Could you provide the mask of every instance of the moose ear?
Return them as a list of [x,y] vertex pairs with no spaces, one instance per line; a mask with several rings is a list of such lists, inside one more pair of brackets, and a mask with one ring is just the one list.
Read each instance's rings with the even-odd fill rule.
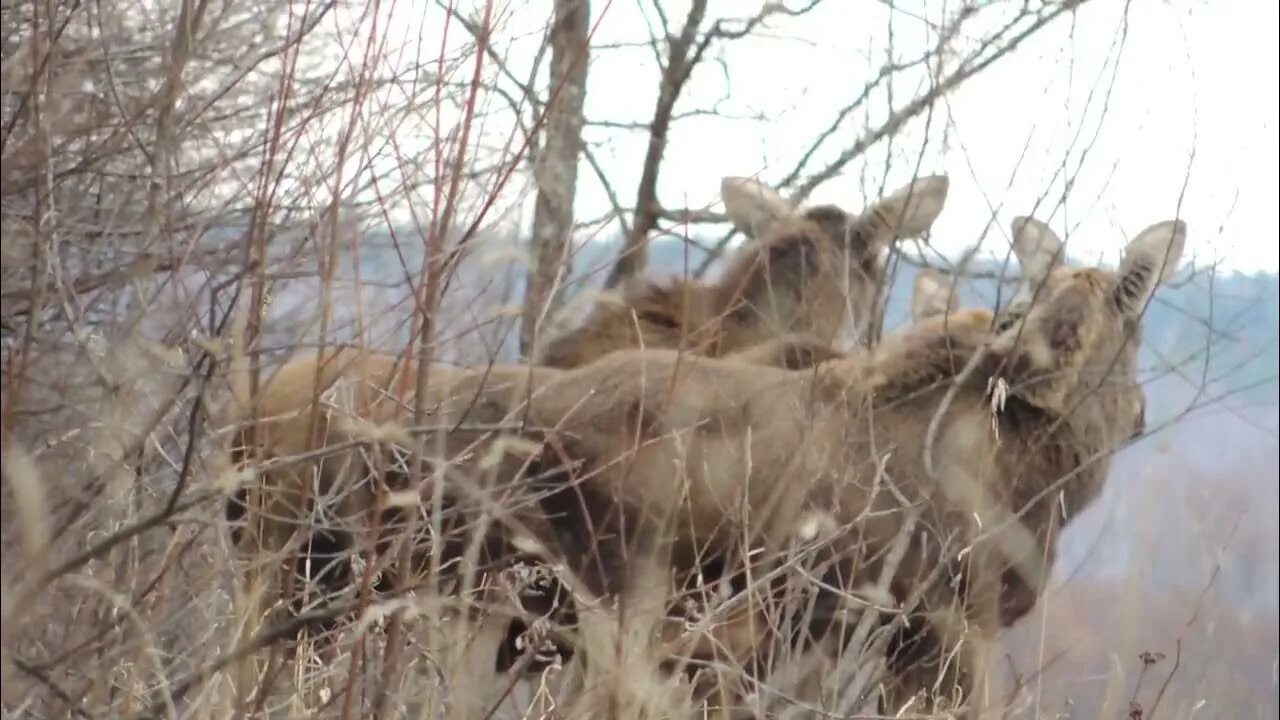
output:
[[1116,302],[1122,312],[1135,317],[1141,313],[1158,285],[1168,280],[1176,273],[1185,245],[1187,230],[1186,223],[1180,220],[1156,223],[1142,231],[1127,246],[1119,270],[1119,281],[1116,287]]
[[955,296],[951,283],[935,270],[927,268],[919,271],[916,276],[910,306],[911,320],[917,323],[927,318],[948,313],[956,307]]
[[1014,218],[1011,224],[1013,251],[1020,264],[1023,278],[1018,294],[1030,296],[1054,269],[1065,264],[1065,255],[1063,243],[1054,231],[1046,223],[1025,215]]
[[914,182],[885,197],[864,211],[857,221],[864,236],[880,247],[886,247],[896,239],[918,237],[929,230],[943,209],[949,188],[949,178],[944,175],[918,177]]
[[751,239],[762,237],[768,233],[770,227],[779,220],[794,214],[793,206],[775,190],[752,179],[740,177],[724,177],[721,182],[721,194],[727,213],[735,228]]

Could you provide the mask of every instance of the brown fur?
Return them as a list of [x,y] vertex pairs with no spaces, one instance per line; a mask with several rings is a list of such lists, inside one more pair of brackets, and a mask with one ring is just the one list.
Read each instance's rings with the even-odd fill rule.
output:
[[[256,411],[250,405],[247,382],[239,383],[231,417],[243,423],[256,413],[257,423],[245,423],[234,436],[233,456],[241,466],[255,459],[276,463],[255,486],[243,488],[226,504],[234,546],[250,559],[278,558],[279,562],[255,563],[246,580],[257,578],[272,592],[295,598],[294,610],[301,610],[310,584],[326,594],[339,592],[362,579],[351,575],[346,557],[357,547],[361,530],[374,520],[366,512],[376,504],[377,492],[368,478],[369,448],[347,449],[307,461],[280,464],[283,460],[345,443],[357,435],[347,425],[365,426],[365,432],[405,424],[413,403],[416,363],[398,357],[348,348],[300,357],[265,375],[256,398]],[[464,370],[438,364],[432,365],[427,406],[433,424],[458,423],[465,408],[468,422],[498,423],[518,407],[531,372],[527,367],[496,367]],[[839,356],[833,348],[810,335],[788,332],[726,357],[736,362],[801,370]],[[572,625],[575,612],[556,582],[540,597],[520,595],[523,610],[533,617],[550,617]],[[485,532],[481,546],[481,569],[526,563],[500,526]],[[459,523],[452,498],[446,495],[442,566],[456,569],[470,527]],[[407,520],[402,511],[385,511],[379,515],[380,537],[366,557],[382,561],[373,589],[385,589],[390,569],[385,556],[395,529]],[[468,449],[482,455],[488,445],[474,433],[449,433],[448,458]],[[499,654],[498,669],[509,667],[527,624],[515,619]],[[405,490],[403,473],[386,473],[384,491]],[[331,507],[324,515],[338,518],[337,524],[317,521],[311,508]],[[418,549],[414,573],[422,577],[427,547]],[[383,447],[407,442],[401,433],[383,437]],[[573,648],[559,645],[552,649],[565,658]],[[546,662],[536,662],[528,667],[534,673]],[[306,605],[324,608],[319,597]],[[551,371],[537,368],[534,377]]]
[[[378,522],[379,535],[365,558],[381,561],[373,589],[386,589],[392,566],[387,555],[392,539],[410,518],[401,507],[371,514],[380,496],[408,489],[405,472],[384,466],[381,484],[372,481],[370,459],[395,457],[391,450],[410,447],[411,439],[402,431],[412,415],[418,363],[396,356],[347,348],[299,357],[264,375],[252,405],[247,381],[239,381],[229,415],[241,425],[233,437],[232,455],[237,465],[270,462],[259,481],[236,492],[225,507],[234,546],[251,564],[245,582],[257,581],[272,595],[292,598],[294,610],[325,607],[323,595],[338,594],[362,579],[351,575],[347,559],[372,522]],[[463,369],[433,363],[430,372],[426,408],[431,426],[453,429],[460,423],[517,426],[529,379],[542,380],[557,371],[542,367],[502,366]],[[807,335],[788,333],[729,357],[739,362],[802,369],[837,355],[830,347]],[[427,455],[452,462],[459,478],[473,476],[502,431],[459,428],[429,435]],[[465,513],[453,491],[445,494],[442,567],[449,576],[457,569],[473,526],[463,520],[476,517],[474,502]],[[498,570],[526,556],[511,544],[510,528],[495,524],[482,533],[479,571]],[[567,622],[572,619],[572,606],[563,607],[562,589],[554,582],[547,597],[522,597],[523,609],[534,617],[554,615]],[[424,577],[430,547],[416,547],[413,575]],[[514,642],[527,625],[515,620],[507,644]],[[504,477],[513,475],[510,458],[502,458]],[[430,503],[430,486],[421,488],[423,502]],[[380,442],[344,447],[361,438]],[[537,517],[520,517],[516,523],[537,523]],[[457,465],[464,452],[474,459]],[[513,660],[499,658],[500,669]]]
[[[988,635],[1029,610],[1047,577],[1060,528],[1098,496],[1108,468],[1107,455],[1132,434],[1141,405],[1133,401],[1140,309],[1159,280],[1166,249],[1175,267],[1186,227],[1168,222],[1148,229],[1132,242],[1120,270],[1051,268],[1037,284],[1036,303],[1015,311],[993,337],[989,312],[951,313],[903,331],[876,348],[819,366],[817,373],[758,367],[658,350],[620,352],[553,378],[532,403],[531,415],[541,426],[556,427],[560,444],[590,464],[570,493],[586,496],[587,518],[560,517],[558,523],[592,521],[595,543],[562,549],[598,593],[627,593],[635,585],[626,565],[607,566],[608,561],[654,553],[687,568],[706,546],[750,540],[776,552],[789,547],[804,513],[829,512],[848,526],[842,545],[852,577],[875,581],[886,544],[897,534],[902,510],[896,495],[922,505],[922,525],[897,574],[892,593],[902,602],[937,563],[946,559],[959,594],[946,582],[926,592],[922,610],[939,641],[956,642],[966,626]],[[934,436],[929,431],[932,418],[958,377],[957,391]],[[1007,400],[993,421],[992,381],[1007,389]],[[1027,221],[1018,219],[1014,234],[1023,235]]]
[[[285,457],[339,441],[332,436],[325,438],[333,413],[379,422],[402,420],[412,405],[412,390],[416,369],[391,356],[344,350],[323,362],[313,355],[289,363],[267,381],[259,394],[259,416],[267,419],[258,424],[257,451],[267,456]],[[523,399],[530,370],[525,367],[462,371],[439,365],[432,367],[432,396],[427,403],[437,421],[457,422],[463,409],[472,407],[469,422],[498,422]],[[828,346],[804,335],[787,335],[731,356],[731,361],[797,369],[807,368],[837,356]],[[714,626],[714,633],[695,634],[691,657],[709,659],[729,653],[733,658],[749,657],[754,633],[767,626],[759,610],[736,613]],[[317,386],[322,392],[344,382],[349,392],[346,401],[318,416],[317,436],[307,436],[304,420]],[[266,487],[280,491],[282,484],[302,488],[301,477],[275,470]],[[362,495],[346,495],[347,506],[357,508],[374,502],[367,492]],[[343,466],[328,462],[330,472],[322,474],[324,490],[332,490],[331,480],[344,474],[333,469]],[[510,547],[499,543],[485,543],[491,557],[511,553]],[[290,534],[300,523],[274,523],[275,530]],[[277,537],[264,545],[281,549],[288,537]],[[935,302],[929,314],[913,305],[917,321],[924,315],[939,313]],[[925,287],[928,276],[923,273],[917,281],[917,297]],[[539,369],[533,375],[544,380],[551,377],[550,371]],[[246,432],[240,436],[245,447],[253,440]],[[300,491],[294,490],[285,497],[300,498]],[[279,510],[286,510],[298,501],[292,500]],[[445,398],[453,399],[452,404],[440,405]],[[758,602],[743,606],[759,608]],[[989,318],[980,328],[990,327]],[[545,614],[549,607],[534,614]]]
[[[722,565],[724,560],[735,556],[731,550],[715,558],[700,563],[696,573],[712,585],[692,587],[681,592],[668,611],[672,614],[662,633],[666,646],[663,655],[693,663],[693,669],[726,662],[733,667],[753,668],[753,676],[765,671],[756,655],[761,645],[762,633],[774,633],[780,621],[788,628],[785,656],[793,657],[816,640],[818,632],[831,621],[824,607],[812,608],[819,618],[811,628],[795,616],[797,608],[795,588],[782,592],[785,585],[775,581],[762,588],[748,589],[741,586],[746,577],[744,570]],[[842,357],[827,345],[803,335],[789,335],[731,355],[725,359],[738,363],[801,370]],[[912,321],[919,322],[951,310],[955,303],[939,302],[939,292],[944,300],[950,288],[939,283],[936,275],[926,272],[917,275],[915,296],[928,301],[912,304]],[[726,614],[716,613],[690,625],[686,615],[691,611],[698,615],[705,612],[710,601],[705,595],[710,586],[719,594],[732,587],[732,610]],[[593,542],[590,537],[582,537],[581,543]],[[677,583],[688,573],[677,573]],[[763,572],[768,569],[762,565],[756,570]]]
[[829,204],[797,212],[773,190],[745,178],[726,178],[721,189],[729,215],[750,240],[716,282],[677,280],[662,282],[632,280],[618,293],[608,293],[595,304],[582,325],[552,340],[538,351],[536,363],[561,368],[577,367],[623,348],[679,348],[698,355],[720,357],[755,346],[787,333],[803,333],[830,347],[847,318],[860,333],[874,313],[876,295],[884,281],[884,252],[896,238],[917,236],[927,231],[942,209],[948,187],[946,176],[923,177],[855,216]]
[[[345,348],[296,359],[266,374],[251,406],[246,382],[238,382],[232,416],[243,422],[233,437],[232,456],[240,464],[269,461],[257,482],[238,491],[226,506],[234,543],[241,554],[255,561],[245,580],[261,580],[264,591],[292,598],[297,611],[302,600],[291,586],[300,581],[288,569],[309,564],[313,582],[301,584],[304,593],[311,584],[326,592],[337,592],[354,583],[345,558],[375,522],[380,529],[366,558],[384,560],[397,529],[410,519],[401,499],[394,507],[384,502],[409,489],[406,468],[393,465],[397,450],[412,447],[413,440],[404,430],[412,416],[417,363],[392,356]],[[485,452],[502,436],[513,436],[520,423],[519,408],[530,379],[545,381],[548,369],[511,366],[471,372],[433,363],[425,403],[429,425],[452,430],[465,417],[469,427],[481,424],[494,427],[429,433],[424,449],[435,462],[423,471],[429,479],[442,461],[454,461],[469,455],[472,471],[484,465]],[[472,527],[460,523],[464,514],[452,512],[459,499],[452,493],[445,498],[443,559],[456,571]],[[503,537],[495,529],[482,534],[480,570],[506,553]],[[475,487],[471,502],[498,502],[482,488]],[[425,570],[426,554],[418,553],[414,562],[418,576]],[[429,512],[431,494],[429,485],[420,490]]]
[[[863,279],[880,279],[880,251],[899,233],[918,233],[928,228],[940,210],[947,190],[946,178],[926,178],[873,207],[861,218],[852,218],[836,208],[815,208],[799,216],[776,193],[747,179],[726,178],[723,185],[726,206],[735,223],[750,236],[769,232],[765,240],[740,256],[719,285],[646,286],[623,294],[630,304],[623,310],[607,302],[599,303],[587,327],[554,343],[543,364],[567,368],[587,362],[607,350],[644,344],[651,347],[686,347],[719,355],[739,353],[741,362],[769,364],[799,369],[836,356],[830,342],[844,303],[836,246],[848,236],[855,271]],[[328,361],[309,356],[289,363],[258,394],[256,416],[268,419],[246,427],[237,437],[238,454],[277,459],[330,446],[339,439],[330,430],[330,411],[321,412],[313,400],[341,380],[356,381],[357,396],[348,408],[338,408],[349,417],[370,420],[402,418],[411,403],[414,367],[404,368],[393,357],[345,350]],[[299,517],[298,510],[316,505],[303,493],[318,466],[321,494],[337,489],[342,478],[364,467],[350,450],[314,463],[301,463],[269,471],[257,499],[267,498],[267,505],[256,505],[258,517]],[[265,522],[254,539],[262,551],[282,550],[294,533],[293,522]],[[228,519],[246,518],[249,492],[241,492],[228,506]],[[472,377],[515,380],[528,374],[524,369],[498,368]],[[433,368],[433,393],[459,376],[458,371],[439,366]],[[369,493],[353,496],[346,487],[340,488],[348,514],[371,500]],[[249,412],[247,387],[241,386],[235,415],[240,421],[256,414]],[[862,297],[875,288],[859,287],[855,305],[869,312],[869,304]],[[489,415],[509,409],[489,398]],[[713,318],[731,318],[728,323],[707,324]],[[314,550],[307,538],[304,559]],[[632,334],[637,322],[644,330]]]
[[[945,688],[960,684],[963,696],[970,695],[972,679],[963,667],[941,668],[947,650],[944,640],[916,618],[912,627],[898,632],[889,646],[892,674],[885,689],[888,707],[897,708],[918,691],[937,686]],[[697,662],[728,662],[734,666],[752,667],[755,652],[772,642],[773,631],[768,613],[780,611],[776,600],[753,592],[746,602],[736,601],[734,611],[717,619],[709,631],[685,640],[686,656]],[[911,299],[911,320],[916,324],[954,313],[955,321],[947,330],[966,337],[966,343],[975,347],[992,337],[991,331],[998,323],[1009,324],[1025,311],[1035,287],[1025,283],[1019,290],[1012,310],[999,319],[985,310],[958,311],[953,285],[938,272],[927,268],[917,272]],[[1054,236],[1041,236],[1030,244],[1025,232],[1014,237],[1019,241],[1015,250],[1024,271],[1034,282],[1062,265],[1062,245]],[[1032,609],[1039,595],[1036,588],[1026,585],[1015,571],[1004,576],[999,618],[1002,627],[1011,625]],[[1119,416],[1135,418],[1132,438],[1144,433],[1145,398],[1137,382],[1114,389],[1124,410]],[[807,643],[822,642],[819,638],[831,629],[833,598],[823,593],[812,607]],[[1033,221],[1018,224],[1015,229],[1044,229]],[[819,652],[840,651],[841,642],[834,646],[826,643]],[[785,657],[793,657],[794,650],[783,650]],[[788,644],[794,645],[798,638],[792,637]],[[793,613],[795,598],[790,599]]]

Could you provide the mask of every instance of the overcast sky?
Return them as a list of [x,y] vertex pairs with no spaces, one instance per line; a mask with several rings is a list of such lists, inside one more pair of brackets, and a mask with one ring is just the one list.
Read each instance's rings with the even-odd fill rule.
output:
[[[934,229],[934,244],[953,254],[979,240],[994,209],[999,226],[984,238],[984,250],[1003,253],[1011,217],[1031,212],[1039,196],[1051,195],[1035,214],[1063,234],[1074,257],[1115,261],[1125,239],[1150,224],[1179,215],[1189,223],[1188,259],[1217,260],[1230,269],[1275,272],[1280,263],[1277,237],[1277,67],[1277,3],[1180,0],[1093,0],[953,92],[934,117],[927,141],[920,122],[896,141],[886,183],[894,187],[909,179],[918,159],[921,173],[946,172],[953,181],[947,207]],[[956,2],[896,2],[896,10],[874,0],[829,0],[804,18],[772,18],[760,36],[723,45],[726,73],[711,62],[697,69],[679,109],[716,107],[720,114],[676,122],[662,169],[659,196],[667,206],[715,207],[721,175],[747,175],[775,181],[790,168],[811,139],[885,61],[890,17],[897,58],[917,56],[937,40],[920,18],[938,21]],[[598,50],[590,60],[587,114],[591,120],[646,121],[658,83],[651,50],[639,48]],[[592,127],[587,137],[623,204],[632,202],[648,136]],[[658,20],[650,0],[592,0],[596,45],[644,41]],[[494,43],[516,69],[533,56],[550,3],[497,3],[502,26]],[[856,210],[885,178],[883,145],[816,190],[810,202],[834,202]],[[443,15],[399,6],[414,18],[395,27],[419,47],[438,48]],[[602,186],[584,162],[579,174],[578,216],[595,218],[609,208]],[[823,151],[828,158],[885,116],[883,96]],[[759,6],[756,0],[715,0],[711,17],[747,15]],[[907,77],[893,88],[897,105],[917,91],[918,77]],[[663,7],[673,26],[683,20],[687,1],[664,0]],[[1077,175],[1064,207],[1053,209],[1063,190],[1061,169]],[[450,45],[465,40],[455,24]],[[988,21],[999,21],[1000,2]],[[487,130],[500,132],[491,117]]]

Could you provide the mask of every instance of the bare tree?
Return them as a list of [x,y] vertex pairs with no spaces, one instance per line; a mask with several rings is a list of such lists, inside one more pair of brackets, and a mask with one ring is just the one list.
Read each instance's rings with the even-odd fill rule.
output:
[[[534,677],[493,671],[505,627],[485,624],[482,609],[501,615],[514,572],[433,567],[378,595],[383,570],[369,549],[389,507],[423,507],[417,539],[459,524],[434,488],[473,488],[461,547],[511,516],[505,484],[418,459],[435,457],[431,409],[415,398],[392,423],[357,425],[346,457],[373,458],[372,448],[396,447],[386,463],[365,468],[375,501],[358,512],[315,503],[290,547],[351,532],[353,550],[330,557],[352,580],[329,606],[314,582],[319,571],[286,552],[252,561],[288,565],[304,596],[297,613],[255,614],[238,582],[249,564],[230,552],[232,534],[253,529],[225,512],[264,472],[331,465],[331,445],[286,457],[236,458],[224,409],[233,380],[261,392],[286,358],[340,345],[376,348],[393,364],[419,359],[405,389],[439,389],[442,363],[484,366],[525,354],[583,275],[613,284],[658,268],[655,236],[678,229],[685,247],[705,246],[704,272],[734,237],[724,214],[677,199],[682,191],[712,196],[675,173],[700,122],[768,135],[772,157],[757,168],[715,169],[713,174],[754,174],[798,204],[843,178],[857,176],[868,199],[938,150],[951,96],[1033,38],[1046,38],[1068,59],[1074,51],[1050,33],[1103,8],[1080,1],[929,3],[922,12],[893,3],[866,4],[888,23],[840,28],[839,50],[865,54],[869,72],[815,67],[802,94],[772,78],[751,76],[734,62],[763,43],[778,54],[814,35],[818,14],[847,4],[801,0],[743,5],[695,0],[385,3],[242,0],[0,3],[0,433],[3,437],[0,711],[6,717],[555,717],[616,690],[680,713],[700,711],[656,662],[627,665],[638,642],[591,646],[585,654],[619,664],[610,679],[571,660]],[[1231,327],[1246,312],[1213,294],[1207,304],[1157,297],[1151,307],[1190,320],[1205,345],[1156,356],[1149,374],[1186,383],[1203,409],[1244,391],[1227,383],[1237,368],[1266,365],[1275,340]],[[1175,698],[1212,697],[1219,684],[1178,688],[1181,676],[1112,693],[1173,714]],[[808,129],[796,133],[731,97],[746,82],[793,103]],[[749,687],[762,706],[791,718],[829,711],[797,700],[801,680]],[[1254,553],[1224,547],[1223,584],[1271,562],[1272,543]],[[597,69],[619,58],[638,68],[626,76],[629,106],[596,102],[615,79]],[[1217,641],[1188,629],[1179,672],[1202,665]],[[1017,645],[1019,683],[1050,665],[1033,637]],[[308,405],[333,410],[362,397],[302,382]],[[601,244],[582,242],[603,227],[619,231],[622,247],[597,263],[580,259]],[[1008,286],[1002,267],[953,271],[963,301],[970,279]],[[1169,542],[1167,522],[1151,532],[1151,554],[1197,545],[1195,538]],[[675,628],[715,626],[742,594]],[[520,615],[529,627],[555,637],[573,631],[555,619]],[[787,587],[809,588],[813,572],[800,562],[784,573]],[[1149,484],[1158,498],[1184,469],[1172,464]],[[855,636],[871,649],[888,641],[868,625]],[[807,664],[778,661],[799,676],[828,677]],[[908,264],[946,266],[928,247]],[[1264,366],[1244,387],[1265,387],[1275,368]],[[1052,180],[1071,192],[1074,159]],[[1268,637],[1264,628],[1240,626],[1233,637]],[[1190,292],[1213,271],[1200,268],[1184,282]],[[713,672],[741,681],[743,667],[716,667]],[[1120,46],[1129,27],[1127,9],[1114,29]],[[911,44],[895,36],[904,23],[919,31]],[[944,169],[958,181],[968,174],[957,162]],[[1268,674],[1249,701],[1274,688]],[[1222,481],[1203,505],[1223,502]],[[1072,678],[1092,672],[1077,658]],[[608,24],[628,11],[636,22]],[[1258,425],[1274,426],[1273,406]],[[1096,103],[1111,99],[1103,80]]]
[[570,244],[574,223],[574,203],[584,120],[583,111],[587,79],[590,13],[588,0],[555,0],[549,40],[551,47],[551,96],[545,110],[544,140],[536,156],[534,173],[537,191],[531,246],[531,266],[528,273],[520,338],[521,355],[530,353],[541,320],[560,306],[563,297],[562,283],[570,268]]
[[[835,115],[828,126],[799,155],[795,165],[773,186],[783,189],[792,188],[791,202],[802,203],[819,185],[833,178],[875,146],[892,140],[910,121],[931,113],[936,103],[974,76],[995,63],[1057,19],[1077,10],[1082,1],[1037,7],[1025,6],[1002,21],[1001,26],[978,43],[960,41],[982,11],[981,4],[961,4],[936,30],[937,42],[929,52],[911,62],[888,61]],[[656,189],[670,125],[681,116],[674,111],[682,89],[715,41],[730,41],[748,37],[773,16],[800,17],[814,10],[823,0],[812,0],[793,10],[780,3],[767,3],[758,14],[745,19],[718,19],[699,35],[706,8],[695,1],[678,35],[669,36],[653,118],[643,129],[649,134],[649,143],[633,209],[633,219],[618,258],[605,283],[606,287],[616,286],[622,278],[642,272],[647,264],[647,240],[660,219],[683,223],[724,223],[724,216],[714,213],[672,207],[661,202]],[[895,78],[904,71],[926,67],[933,81],[905,98],[891,91]],[[852,120],[865,113],[878,92],[887,92],[891,105],[883,121],[860,130]],[[717,243],[696,273],[700,276],[734,236],[732,230]],[[855,139],[832,152],[831,146],[851,135]],[[821,157],[828,157],[827,163],[815,166]]]

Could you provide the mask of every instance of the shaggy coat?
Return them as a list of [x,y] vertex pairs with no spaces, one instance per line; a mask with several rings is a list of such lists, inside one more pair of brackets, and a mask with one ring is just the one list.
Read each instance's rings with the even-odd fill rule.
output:
[[[585,583],[599,594],[654,593],[653,568],[695,567],[708,547],[751,545],[777,554],[793,546],[808,517],[831,517],[843,587],[874,581],[906,516],[919,514],[911,548],[902,556],[889,591],[899,604],[922,592],[920,613],[928,618],[933,636],[953,648],[967,628],[988,635],[1028,612],[1043,588],[1062,527],[1099,496],[1112,453],[1140,427],[1142,406],[1135,368],[1142,312],[1159,282],[1174,273],[1184,242],[1186,225],[1176,221],[1153,225],[1130,242],[1118,271],[1048,265],[993,330],[991,313],[976,310],[942,315],[896,334],[873,350],[861,350],[808,372],[756,367],[662,350],[619,352],[553,378],[531,403],[529,418],[539,429],[553,428],[556,447],[582,465],[543,500],[561,551]],[[1024,244],[1049,231],[1042,223],[1018,218],[1014,235]],[[939,566],[948,577],[925,582]]]
[[[925,177],[874,206],[858,219],[835,208],[815,208],[800,216],[777,192],[746,178],[725,178],[721,184],[726,207],[735,225],[750,237],[763,239],[736,258],[722,281],[716,285],[631,282],[620,305],[612,294],[598,302],[585,326],[557,340],[541,353],[539,365],[574,367],[614,350],[630,347],[695,348],[721,356],[747,350],[741,361],[800,369],[837,355],[830,342],[843,312],[845,279],[837,249],[848,239],[850,260],[868,282],[880,280],[880,251],[899,233],[911,235],[927,230],[940,211],[949,185],[945,177]],[[416,366],[391,356],[346,349],[325,357],[307,356],[286,364],[250,399],[247,381],[238,384],[230,416],[237,421],[255,420],[236,433],[232,457],[240,464],[252,457],[277,460],[329,446],[335,439],[329,429],[335,412],[349,420],[403,417],[411,406]],[[320,465],[319,493],[328,493],[335,479],[353,470],[355,459],[350,452],[324,456],[319,464],[298,463],[268,472],[269,506],[289,518],[311,503],[300,498],[308,474]],[[470,376],[514,388],[522,386],[527,369],[500,367],[474,373],[436,364],[431,371],[436,399],[447,397],[454,381]],[[241,491],[228,506],[228,518],[238,521],[245,517],[248,491]],[[855,284],[851,304],[869,313],[868,295],[876,289]],[[349,403],[320,402],[337,388],[346,388]],[[274,551],[283,548],[281,537],[261,537],[257,543]],[[270,523],[266,535],[293,534],[287,523]],[[333,539],[305,540],[308,546],[334,544]],[[492,416],[492,403],[474,417]]]
[[632,280],[620,290],[599,296],[581,325],[549,341],[535,353],[536,364],[565,368],[578,367],[616,350],[628,348],[670,348],[718,358],[790,333],[808,334],[827,346],[835,345],[840,330],[850,323],[856,336],[863,332],[872,318],[885,275],[885,252],[896,239],[917,237],[928,231],[942,210],[950,183],[945,176],[926,176],[884,198],[856,216],[829,204],[798,211],[774,190],[746,178],[724,178],[721,193],[730,219],[750,240],[716,282]]
[[[256,561],[278,554],[294,572],[284,575],[286,595],[295,597],[294,611],[319,607],[363,578],[353,577],[347,557],[357,547],[362,528],[373,522],[369,509],[379,507],[379,492],[404,499],[408,481],[402,455],[375,452],[377,448],[410,447],[411,441],[396,423],[412,413],[417,363],[393,356],[344,348],[298,358],[266,376],[256,397],[258,422],[241,428],[235,437],[239,461],[248,462],[250,453],[272,461],[253,494],[245,487],[227,504],[235,545]],[[545,381],[554,371],[542,368],[500,366],[464,370],[437,364],[431,367],[425,406],[432,426],[450,428],[445,448],[429,443],[429,455],[453,462],[464,454],[489,458],[495,433],[519,429],[530,381]],[[549,616],[562,626],[574,625],[576,616],[559,583],[540,577],[541,566],[511,545],[510,532],[537,523],[537,517],[523,517],[508,527],[497,521],[485,531],[471,573],[513,568],[534,578],[515,611],[530,619]],[[472,503],[460,505],[452,495],[444,496],[438,576],[457,580],[463,549],[475,526],[462,518],[475,518],[484,507],[509,507],[511,498],[472,494]],[[727,357],[730,362],[803,370],[839,356],[827,345],[805,335],[785,335]],[[388,548],[409,520],[398,503],[375,513],[379,539],[367,555],[377,560],[371,580],[375,590],[387,589]],[[926,272],[918,276],[912,309],[914,320],[947,311],[951,288]],[[695,635],[697,645],[687,653],[695,658],[713,655],[704,645],[728,642],[745,650],[757,641],[741,632],[722,632],[715,636]],[[519,653],[527,623],[514,620],[496,662],[499,670],[509,668]],[[558,655],[563,659],[572,654],[572,644],[556,643],[554,635],[529,667],[534,672]],[[411,574],[420,581],[429,575],[429,544],[415,543]],[[685,655],[688,634],[667,629],[673,656]],[[381,483],[374,482],[373,457],[399,461],[381,468]],[[277,565],[257,563],[254,569],[261,579],[268,580]],[[455,473],[455,481],[466,483],[474,474],[474,465]],[[249,516],[246,511],[251,500],[264,505]],[[236,413],[248,419],[252,409],[245,403]],[[709,581],[718,577],[714,567],[703,567]]]
[[[726,206],[735,225],[757,241],[734,261],[717,285],[631,282],[619,305],[612,295],[598,303],[586,325],[554,342],[540,364],[570,368],[616,349],[636,346],[684,348],[756,364],[801,369],[838,356],[831,343],[847,304],[859,319],[869,314],[883,270],[882,250],[896,237],[925,232],[941,210],[948,186],[946,177],[927,177],[881,201],[858,218],[830,206],[797,213],[777,193],[748,179],[728,178],[721,182]],[[345,348],[336,352],[302,357],[281,367],[250,399],[247,381],[237,385],[231,418],[245,424],[234,436],[233,458],[238,465],[270,461],[257,488],[240,488],[225,506],[235,546],[255,560],[276,558],[279,562],[256,563],[249,574],[293,599],[295,611],[309,605],[308,590],[317,590],[320,602],[350,586],[353,580],[347,558],[357,532],[384,494],[402,502],[410,479],[401,454],[377,451],[408,444],[404,435],[385,436],[387,428],[411,413],[417,364],[386,355]],[[492,367],[473,372],[436,364],[431,367],[426,407],[435,424],[450,424],[465,414],[471,425],[512,421],[530,379],[548,371],[544,368]],[[488,448],[494,434],[455,431],[431,446],[445,468],[461,453],[481,453],[476,443]],[[398,505],[378,512],[375,557],[385,559],[391,539],[409,518]],[[485,533],[480,562],[511,556],[499,530]],[[444,559],[454,559],[457,542],[444,550]],[[294,570],[277,577],[281,564]],[[292,591],[300,575],[302,593]],[[457,498],[444,498],[451,510]]]
[[[377,534],[368,553],[371,586],[376,590],[387,590],[395,540],[413,528],[419,536],[430,530],[422,519],[411,529],[411,506],[431,510],[431,482],[420,492],[408,492],[411,485],[406,449],[425,436],[426,478],[446,477],[437,571],[431,572],[431,544],[412,538],[411,584],[432,576],[458,584],[467,574],[486,573],[531,561],[515,545],[536,545],[538,516],[498,512],[499,508],[521,507],[511,496],[513,488],[496,481],[520,475],[519,461],[498,449],[510,447],[522,427],[524,409],[530,388],[545,384],[558,370],[534,366],[496,366],[462,369],[436,363],[430,368],[424,405],[429,426],[409,434],[403,422],[413,414],[418,363],[393,355],[342,348],[296,358],[266,375],[252,402],[245,381],[239,382],[230,415],[242,421],[232,438],[232,458],[241,467],[264,463],[259,481],[238,489],[225,504],[233,545],[250,564],[246,571],[246,585],[288,598],[294,613],[321,609],[364,579],[353,575],[349,557],[372,526]],[[780,336],[727,358],[737,362],[804,370],[838,355],[830,347],[807,335]],[[572,609],[559,607],[557,583],[521,596],[521,611],[534,618],[558,612],[566,625],[572,622]],[[463,566],[464,549],[476,532],[475,518],[487,516],[490,524],[479,531],[478,553],[472,565]],[[511,645],[526,626],[517,619],[497,663],[500,670],[511,664]],[[479,487],[477,477],[493,487]]]

